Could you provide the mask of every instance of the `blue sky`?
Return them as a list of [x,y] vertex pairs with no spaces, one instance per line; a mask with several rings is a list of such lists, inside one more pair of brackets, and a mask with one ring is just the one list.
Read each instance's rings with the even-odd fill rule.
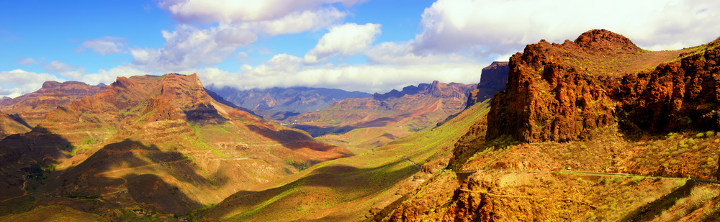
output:
[[480,70],[494,60],[504,60],[525,46],[543,39],[555,42],[572,39],[588,29],[603,28],[625,35],[642,47],[653,50],[676,49],[705,43],[720,36],[720,5],[714,1],[686,0],[591,1],[549,0],[312,0],[303,1],[283,0],[218,0],[92,1],[88,0],[54,1],[25,0],[21,1],[0,1],[0,96],[16,96],[37,90],[45,80],[63,81],[74,80],[95,84],[112,82],[118,76],[129,76],[142,74],[197,73],[205,84],[243,88],[282,86],[308,86],[338,88],[371,92],[383,92],[406,85],[433,81],[473,83],[480,79]]

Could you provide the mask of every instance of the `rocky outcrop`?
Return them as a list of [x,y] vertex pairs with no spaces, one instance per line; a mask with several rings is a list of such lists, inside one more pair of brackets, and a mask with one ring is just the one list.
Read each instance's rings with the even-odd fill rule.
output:
[[496,61],[487,67],[483,68],[481,75],[480,83],[476,85],[476,88],[471,91],[468,96],[467,107],[468,107],[492,97],[496,92],[504,90],[507,83],[509,69],[508,62],[498,62]]
[[696,52],[686,54],[679,60],[661,65],[651,71],[628,75],[623,77],[619,88],[614,91],[614,97],[621,102],[619,115],[623,121],[623,126],[630,129],[639,129],[655,133],[664,133],[686,129],[707,130],[713,130],[720,129],[720,82],[720,48],[720,41],[716,40]]
[[[488,126],[487,139],[494,139],[507,134],[520,142],[565,141],[587,138],[592,130],[618,122],[649,132],[662,132],[673,129],[686,128],[712,128],[710,122],[717,121],[711,112],[715,108],[714,101],[715,78],[717,74],[715,50],[696,50],[693,55],[674,61],[681,54],[690,50],[654,52],[642,50],[625,37],[606,30],[591,30],[579,36],[574,42],[566,41],[562,44],[549,43],[543,40],[536,44],[528,45],[522,53],[511,56],[507,89],[493,96],[492,108],[488,116]],[[691,126],[687,124],[691,120],[696,122]],[[714,48],[709,45],[703,47]]]

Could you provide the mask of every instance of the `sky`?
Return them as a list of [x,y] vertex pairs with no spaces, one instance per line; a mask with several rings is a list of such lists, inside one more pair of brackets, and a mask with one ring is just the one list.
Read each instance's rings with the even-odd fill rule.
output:
[[81,81],[90,84],[111,83],[119,76],[174,73],[197,74],[205,85],[237,87],[241,89],[300,86],[320,87],[369,92],[383,92],[409,85],[438,80],[444,82],[478,83],[481,69],[496,60],[505,61],[528,44],[536,43],[542,39],[560,43],[567,39],[573,40],[583,32],[593,29],[606,29],[626,36],[639,46],[651,50],[671,50],[703,44],[720,37],[720,1],[706,0],[608,0],[604,1],[560,0],[279,0],[134,0],[112,1],[82,0],[53,1],[47,0],[0,1],[0,96],[15,97],[39,89],[44,81]]

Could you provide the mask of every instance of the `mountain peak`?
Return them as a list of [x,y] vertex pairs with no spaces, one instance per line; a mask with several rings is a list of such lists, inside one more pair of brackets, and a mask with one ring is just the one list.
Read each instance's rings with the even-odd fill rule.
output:
[[631,40],[624,36],[604,29],[593,29],[582,34],[573,42],[582,47],[597,49],[601,49],[605,50],[610,49],[614,50],[623,49],[629,51],[636,51],[641,49],[634,44]]

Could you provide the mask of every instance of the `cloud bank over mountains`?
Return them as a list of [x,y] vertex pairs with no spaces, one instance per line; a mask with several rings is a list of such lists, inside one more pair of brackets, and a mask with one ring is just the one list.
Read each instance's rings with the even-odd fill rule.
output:
[[[79,43],[77,51],[90,51],[101,56],[116,54],[128,54],[132,59],[113,68],[87,73],[81,64],[66,64],[61,61],[39,62],[41,58],[27,58],[17,63],[41,65],[47,73],[32,73],[19,69],[2,72],[9,76],[26,75],[35,78],[25,84],[26,79],[8,77],[8,82],[0,88],[0,95],[16,95],[37,89],[44,80],[80,80],[93,84],[101,82],[108,83],[117,77],[147,73],[160,74],[172,72],[186,73],[197,72],[205,84],[246,88],[282,86],[308,86],[331,87],[370,92],[381,92],[411,84],[435,80],[470,83],[479,81],[480,70],[494,60],[505,60],[526,45],[544,39],[553,42],[562,42],[590,29],[603,28],[625,35],[641,47],[652,50],[676,49],[698,45],[713,40],[720,35],[720,2],[692,0],[585,1],[567,0],[437,0],[416,17],[420,31],[413,38],[402,41],[377,41],[383,34],[383,22],[346,22],[353,14],[350,9],[368,2],[361,0],[319,0],[297,1],[290,0],[242,1],[162,0],[156,6],[168,13],[177,23],[173,30],[159,30],[165,44],[157,48],[132,45],[123,36],[110,36],[92,39]],[[276,51],[267,61],[252,65],[240,63],[235,71],[224,70],[217,65],[247,54],[243,51],[261,40],[283,35],[293,35],[301,33],[317,33],[317,42],[302,55]]]

